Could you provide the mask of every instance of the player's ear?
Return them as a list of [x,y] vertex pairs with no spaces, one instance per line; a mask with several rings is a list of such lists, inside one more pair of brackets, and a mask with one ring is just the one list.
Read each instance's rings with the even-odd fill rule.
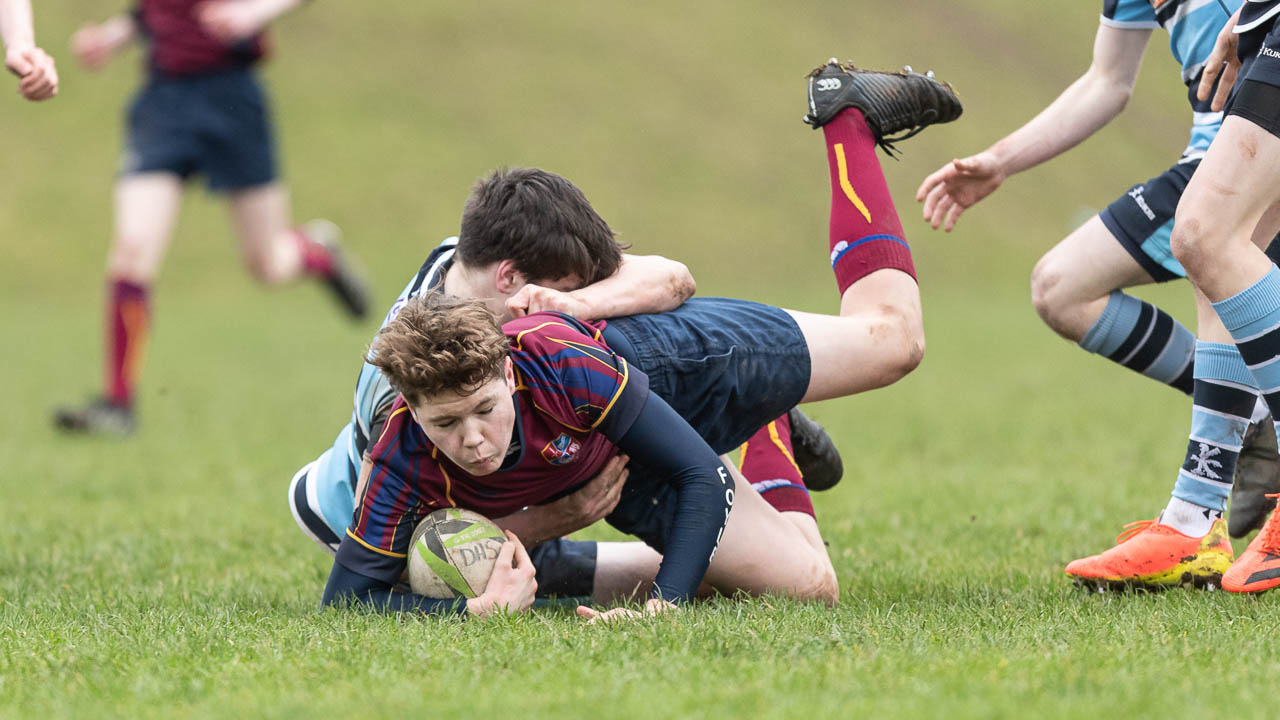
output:
[[509,355],[504,362],[504,373],[509,393],[514,393],[516,388],[512,360]]
[[521,272],[517,270],[514,260],[504,259],[497,263],[495,269],[495,286],[498,292],[503,295],[511,295],[527,284],[527,280]]

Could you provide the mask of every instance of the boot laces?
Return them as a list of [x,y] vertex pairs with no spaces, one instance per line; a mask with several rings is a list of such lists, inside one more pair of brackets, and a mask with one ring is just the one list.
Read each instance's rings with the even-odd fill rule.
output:
[[1155,519],[1149,520],[1142,520],[1129,523],[1124,526],[1124,530],[1116,537],[1116,544],[1121,544],[1126,541],[1145,531],[1150,527],[1158,523],[1159,517]]

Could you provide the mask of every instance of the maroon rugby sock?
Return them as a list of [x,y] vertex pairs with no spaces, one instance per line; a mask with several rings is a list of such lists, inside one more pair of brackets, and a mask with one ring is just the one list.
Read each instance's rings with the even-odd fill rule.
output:
[[848,107],[823,127],[827,148],[832,194],[829,234],[832,266],[841,295],[853,283],[870,273],[883,268],[895,268],[916,277],[910,251],[905,241],[902,227],[877,158],[875,140],[860,111]]
[[780,512],[803,512],[813,516],[814,509],[800,471],[793,458],[789,418],[785,414],[755,433],[742,447],[739,466],[742,473],[766,502]]
[[120,279],[110,281],[109,290],[110,296],[106,321],[106,384],[109,401],[118,406],[131,406],[133,399],[133,392],[142,361],[149,330],[149,292],[148,287]]

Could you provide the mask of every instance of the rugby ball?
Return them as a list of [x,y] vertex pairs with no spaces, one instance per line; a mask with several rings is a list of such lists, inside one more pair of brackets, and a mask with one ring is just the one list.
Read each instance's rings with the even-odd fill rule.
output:
[[408,560],[409,581],[412,592],[432,598],[474,598],[483,593],[494,568],[500,549],[506,539],[501,529],[485,517],[472,511],[456,508],[447,508],[432,512],[417,526],[412,537]]

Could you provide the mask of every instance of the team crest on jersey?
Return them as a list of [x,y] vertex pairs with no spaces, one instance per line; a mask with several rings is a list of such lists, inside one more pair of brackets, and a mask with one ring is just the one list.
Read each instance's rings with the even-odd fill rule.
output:
[[562,433],[543,448],[541,454],[550,464],[558,466],[567,464],[573,461],[576,455],[581,448],[581,444],[567,434]]

